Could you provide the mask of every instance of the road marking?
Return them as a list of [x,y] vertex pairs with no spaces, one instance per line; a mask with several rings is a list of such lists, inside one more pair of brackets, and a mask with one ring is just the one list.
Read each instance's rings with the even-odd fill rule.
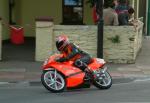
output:
[[0,85],[9,84],[9,82],[0,82]]
[[150,102],[115,102],[118,103],[150,103]]
[[150,81],[150,78],[145,78],[143,79],[137,79],[133,81],[135,82],[141,82]]
[[125,85],[133,83],[134,82],[130,82],[126,83],[122,83],[114,84],[111,85],[117,85],[115,86],[120,85]]

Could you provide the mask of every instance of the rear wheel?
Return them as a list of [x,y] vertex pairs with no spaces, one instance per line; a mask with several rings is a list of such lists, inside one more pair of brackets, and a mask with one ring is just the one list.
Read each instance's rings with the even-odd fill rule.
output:
[[50,91],[53,92],[57,93],[58,92],[63,92],[66,86],[66,84],[64,76],[59,72],[55,70],[50,70],[48,71],[44,71],[41,77],[41,81],[45,88]]
[[112,83],[112,78],[110,74],[109,75],[108,71],[105,71],[105,72],[101,74],[98,78],[94,80],[93,85],[100,89],[109,89],[111,87]]

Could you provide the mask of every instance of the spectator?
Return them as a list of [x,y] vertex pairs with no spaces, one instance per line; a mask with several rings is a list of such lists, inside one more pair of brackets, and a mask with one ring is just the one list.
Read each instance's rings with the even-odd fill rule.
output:
[[118,0],[114,0],[113,2],[115,5],[114,9],[116,9],[119,4]]
[[98,24],[97,23],[99,19],[99,17],[96,12],[96,6],[97,5],[93,6],[92,12],[92,16],[94,24]]
[[104,19],[104,25],[114,25],[115,26],[119,24],[118,21],[118,16],[114,9],[113,8],[115,7],[114,0],[105,0],[104,3],[103,17]]
[[121,13],[118,15],[119,25],[130,25],[129,20],[133,13],[134,13],[134,9],[133,8],[129,8],[127,13]]
[[118,15],[121,13],[127,13],[129,8],[128,3],[128,1],[126,0],[119,0],[118,3],[117,7],[115,9]]

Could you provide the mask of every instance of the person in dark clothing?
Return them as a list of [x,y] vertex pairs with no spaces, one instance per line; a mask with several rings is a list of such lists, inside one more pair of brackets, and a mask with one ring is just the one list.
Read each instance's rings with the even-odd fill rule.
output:
[[92,61],[90,60],[92,60],[90,55],[79,48],[79,47],[72,43],[70,43],[68,37],[64,35],[60,35],[56,40],[56,46],[59,52],[60,51],[63,55],[63,57],[58,59],[57,62],[61,62],[70,61],[68,60],[74,61],[74,65],[79,68],[83,71],[91,72],[90,71],[90,70],[87,65]]
[[133,13],[134,13],[134,9],[133,8],[129,8],[127,13],[121,13],[118,15],[119,25],[129,25],[129,20]]
[[129,1],[127,0],[118,0],[118,4],[115,8],[115,10],[119,16],[120,13],[127,13],[130,6],[128,4]]

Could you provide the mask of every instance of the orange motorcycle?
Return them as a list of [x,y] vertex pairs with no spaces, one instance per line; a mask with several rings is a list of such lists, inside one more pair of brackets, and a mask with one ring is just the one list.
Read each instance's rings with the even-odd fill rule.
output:
[[44,87],[48,90],[52,92],[62,92],[67,88],[74,88],[85,87],[89,87],[93,84],[96,87],[100,89],[107,89],[111,87],[112,83],[112,78],[110,74],[108,73],[106,63],[103,59],[95,58],[93,58],[91,63],[87,66],[91,69],[92,73],[91,76],[88,77],[91,79],[85,79],[86,73],[82,71],[82,70],[78,68],[73,65],[73,61],[69,61],[60,63],[61,62],[56,62],[57,59],[63,56],[61,55],[63,54],[55,54],[51,56],[46,60],[45,61],[42,68],[43,72],[41,76],[41,81]]

